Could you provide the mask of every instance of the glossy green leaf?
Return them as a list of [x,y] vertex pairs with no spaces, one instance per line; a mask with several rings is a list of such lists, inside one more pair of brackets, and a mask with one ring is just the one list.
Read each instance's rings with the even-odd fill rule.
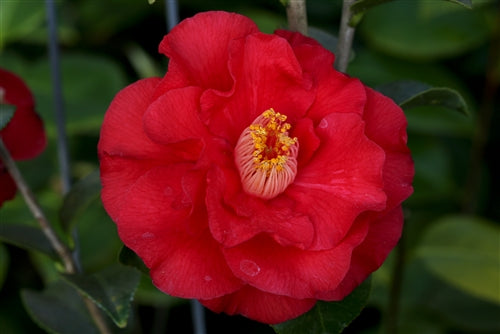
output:
[[1,242],[0,244],[0,291],[2,288],[2,286],[4,282],[8,272],[9,262],[9,254],[7,248]]
[[97,170],[88,175],[73,186],[69,193],[65,197],[59,213],[60,219],[66,231],[70,231],[75,218],[84,212],[93,201],[98,198],[101,190],[101,185],[99,171]]
[[95,326],[87,313],[81,297],[77,291],[63,282],[59,281],[54,283],[41,292],[28,290],[21,291],[21,296],[24,304],[29,314],[35,322],[49,333],[72,334],[78,333],[93,334],[98,334],[99,332]]
[[148,0],[148,2],[150,5],[155,3],[157,1],[155,0]]
[[301,334],[305,333],[312,334],[337,334],[342,332],[359,314],[366,304],[371,288],[371,279],[368,279],[343,300],[338,302],[327,302],[319,301],[314,308],[305,314],[295,319],[276,325],[272,326],[276,333],[281,334]]
[[[355,14],[362,13],[369,9],[378,5],[392,1],[396,1],[394,0],[357,0],[351,7],[351,11]],[[445,0],[443,1],[447,1],[463,5],[464,6],[469,9],[473,8],[472,7],[472,3],[471,0]],[[433,0],[436,1],[440,1],[438,0]]]
[[394,1],[372,8],[365,14],[362,22],[359,27],[359,32],[372,46],[385,53],[408,59],[428,60],[451,57],[478,47],[486,41],[490,33],[489,21],[488,16],[493,15],[493,11],[486,8],[480,8],[469,10],[463,6],[457,6],[456,3],[466,4],[462,1],[437,1],[416,0],[412,1]]
[[390,97],[399,105],[404,109],[408,109],[425,106],[438,106],[457,111],[464,114],[468,114],[467,104],[461,95],[455,90],[444,87],[432,87],[423,83],[411,81],[399,81],[377,87],[377,90]]
[[12,118],[15,112],[16,108],[16,106],[8,104],[2,103],[0,101],[0,130],[1,130],[6,127]]
[[2,222],[0,225],[0,240],[28,250],[34,250],[39,251],[55,259],[58,257],[52,246],[40,228],[28,225],[8,223]]
[[476,297],[500,304],[500,229],[498,225],[477,217],[461,216],[450,216],[436,221],[427,232],[415,253],[433,273],[450,284]]
[[87,275],[64,275],[64,278],[81,292],[92,300],[107,313],[118,327],[123,328],[126,326],[131,310],[131,304],[140,279],[140,273],[136,270],[132,268],[120,265],[112,265],[95,274]]
[[138,256],[137,254],[127,247],[123,246],[120,252],[119,256],[119,260],[122,264],[134,267],[143,273],[147,275],[149,275],[149,270],[143,262]]

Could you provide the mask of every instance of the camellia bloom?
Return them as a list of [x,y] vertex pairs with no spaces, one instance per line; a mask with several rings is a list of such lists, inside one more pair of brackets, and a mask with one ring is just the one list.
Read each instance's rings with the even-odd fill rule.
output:
[[[14,105],[16,108],[14,115],[6,127],[0,130],[0,136],[5,145],[14,160],[24,160],[33,158],[40,154],[46,146],[47,141],[43,126],[43,122],[34,109],[34,99],[29,89],[19,77],[12,73],[0,68],[0,104]],[[16,186],[0,159],[0,207],[6,201],[11,199],[15,196],[16,190]]]
[[105,116],[98,148],[101,165],[102,199],[107,211],[117,225],[121,240],[144,260],[156,287],[170,295],[197,299],[212,311],[240,314],[264,323],[278,323],[295,317],[311,309],[317,300],[336,301],[346,296],[383,262],[400,237],[403,223],[401,204],[412,192],[413,165],[407,145],[406,121],[401,109],[391,100],[333,68],[334,55],[315,41],[300,34],[281,30],[272,35],[259,32],[255,24],[243,15],[221,12],[205,12],[183,21],[164,38],[158,49],[171,60],[165,77],[140,80],[117,93]]

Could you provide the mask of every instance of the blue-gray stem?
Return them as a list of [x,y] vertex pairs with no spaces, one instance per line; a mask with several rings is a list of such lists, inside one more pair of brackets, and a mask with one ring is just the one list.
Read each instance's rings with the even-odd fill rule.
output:
[[343,3],[342,13],[339,32],[337,48],[336,53],[335,68],[339,71],[346,72],[348,65],[350,54],[351,49],[355,31],[355,28],[350,26],[349,24],[352,17],[351,7],[357,0],[344,0]]
[[59,52],[57,32],[57,25],[56,12],[54,0],[46,0],[46,11],[49,34],[49,52],[51,73],[57,130],[57,142],[59,162],[62,186],[62,190],[65,195],[70,189],[70,170],[69,157],[65,124],[65,115],[62,88],[62,84]]
[[167,27],[167,28],[169,32],[174,26],[178,24],[179,20],[179,16],[178,1],[176,0],[165,0],[166,17]]

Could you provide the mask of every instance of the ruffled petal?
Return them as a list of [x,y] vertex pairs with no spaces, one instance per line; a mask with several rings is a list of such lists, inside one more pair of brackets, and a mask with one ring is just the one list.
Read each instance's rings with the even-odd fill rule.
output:
[[257,25],[247,17],[238,14],[214,11],[198,14],[188,19],[184,20],[165,36],[159,47],[160,52],[170,58],[169,68],[173,64],[177,76],[182,75],[184,80],[191,85],[222,90],[229,90],[232,84],[232,79],[228,70],[228,47],[231,40],[237,39],[258,31]]
[[277,112],[288,116],[287,122],[293,123],[306,113],[314,99],[314,92],[310,78],[304,76],[301,68],[290,46],[286,40],[277,36],[257,33],[249,35],[245,39],[232,40],[230,48],[229,68],[235,84],[230,91],[207,90],[201,97],[201,118],[209,127],[213,134],[223,136],[234,146],[242,131],[252,123],[255,118],[271,107]]
[[160,79],[156,78],[150,78],[138,81],[126,87],[117,94],[111,103],[105,115],[101,129],[100,138],[98,145],[98,151],[100,155],[105,154],[136,159],[149,159],[152,157],[165,157],[164,153],[165,147],[154,142],[148,137],[143,128],[143,117],[151,101],[151,96]]
[[215,298],[235,291],[241,287],[241,283],[228,268],[218,244],[210,235],[206,222],[206,212],[199,206],[203,198],[204,188],[204,173],[189,170],[194,165],[186,164],[176,164],[152,169],[135,183],[126,197],[117,221],[118,231],[123,242],[137,253],[151,270],[152,281],[159,289],[171,295],[186,298]]
[[296,210],[308,214],[315,225],[316,237],[311,249],[319,250],[332,248],[343,239],[358,215],[367,210],[382,211],[386,205],[386,195],[383,188],[382,169],[385,159],[385,155],[381,148],[367,138],[364,134],[364,124],[359,115],[355,114],[330,114],[321,121],[316,130],[322,142],[311,161],[300,171],[292,185],[285,191],[286,195],[294,199],[296,203]]
[[10,72],[0,68],[0,88],[3,89],[3,98],[7,103],[21,107],[31,108],[34,107],[34,99],[29,89],[22,79],[16,75]]
[[352,254],[350,269],[344,279],[334,291],[319,294],[318,298],[322,300],[334,301],[342,299],[349,294],[367,278],[370,274],[381,266],[390,252],[396,245],[401,235],[403,226],[403,215],[401,207],[397,207],[385,215],[373,221],[373,217],[365,217],[365,219],[371,219],[370,226],[367,236],[359,246],[355,248]]
[[199,300],[203,305],[213,311],[218,313],[223,312],[231,315],[240,314],[246,317],[263,323],[272,324],[280,323],[294,318],[310,310],[317,302],[313,299],[296,299],[285,296],[281,296],[264,292],[249,286],[245,286],[233,294],[224,296],[219,298],[207,300]]
[[306,298],[316,298],[317,293],[335,290],[350,268],[352,250],[363,241],[368,230],[368,224],[364,222],[353,226],[346,238],[335,247],[324,251],[305,251],[292,247],[284,247],[265,236],[258,236],[243,244],[223,250],[227,262],[234,274],[244,282],[260,290],[275,294],[301,299]]
[[207,179],[207,191],[206,202],[210,229],[213,237],[226,247],[232,247],[246,241],[259,234],[264,233],[271,236],[275,241],[284,246],[293,246],[303,249],[308,248],[314,238],[314,229],[307,215],[295,212],[293,208],[293,201],[283,196],[279,196],[271,201],[264,201],[258,198],[245,194],[241,189],[238,173],[233,170],[214,167],[209,171]]
[[178,142],[190,139],[198,139],[203,137],[207,134],[207,130],[199,118],[199,99],[202,90],[198,87],[188,87],[184,88],[171,90],[166,93],[153,102],[147,110],[144,116],[144,128],[147,135],[154,141],[161,144],[166,144]]

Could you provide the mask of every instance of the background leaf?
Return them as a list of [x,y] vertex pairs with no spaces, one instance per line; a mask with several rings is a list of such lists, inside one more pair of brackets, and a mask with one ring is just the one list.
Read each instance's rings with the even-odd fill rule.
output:
[[52,284],[42,292],[27,290],[23,290],[21,294],[23,302],[30,315],[36,323],[50,333],[71,334],[79,333],[94,334],[99,333],[86,311],[82,300],[79,294],[73,288],[62,282],[59,281]]
[[74,185],[69,192],[64,198],[59,214],[63,226],[66,231],[70,231],[72,227],[72,224],[77,216],[81,214],[87,209],[91,202],[98,198],[100,193],[101,187],[99,172],[98,170],[91,173]]
[[52,246],[43,233],[40,228],[28,225],[1,222],[0,227],[0,240],[28,250],[34,250],[39,251],[57,260],[57,255]]
[[12,118],[15,112],[16,108],[16,106],[8,104],[2,103],[0,101],[0,130],[1,130],[6,127],[9,122]]
[[426,106],[438,106],[453,110],[458,111],[464,114],[468,114],[467,104],[459,92],[450,88],[442,87],[430,87],[432,86],[420,82],[410,81],[400,81],[396,82],[390,83],[384,85],[378,86],[377,90],[390,97],[399,105],[404,109]]
[[435,221],[425,235],[416,251],[416,256],[435,274],[448,283],[477,297],[500,304],[500,228],[495,224],[477,217],[459,216],[451,216]]
[[314,308],[305,314],[295,319],[276,325],[272,326],[276,333],[281,334],[301,334],[305,333],[312,334],[336,334],[341,333],[343,329],[347,327],[351,321],[357,317],[365,305],[370,293],[371,279],[368,279],[341,301],[337,302],[327,302],[319,301]]
[[6,247],[1,242],[0,245],[0,291],[6,278],[8,272],[9,262],[9,254]]
[[131,266],[137,269],[141,272],[147,275],[149,275],[149,270],[144,263],[138,256],[134,251],[125,246],[124,245],[120,251],[119,258],[120,263],[124,264],[125,265]]
[[136,289],[139,283],[140,273],[134,269],[120,265],[112,265],[95,274],[87,275],[64,275],[63,277],[85,295],[87,296],[103,309],[120,328],[124,328],[127,324],[131,309],[131,303]]

